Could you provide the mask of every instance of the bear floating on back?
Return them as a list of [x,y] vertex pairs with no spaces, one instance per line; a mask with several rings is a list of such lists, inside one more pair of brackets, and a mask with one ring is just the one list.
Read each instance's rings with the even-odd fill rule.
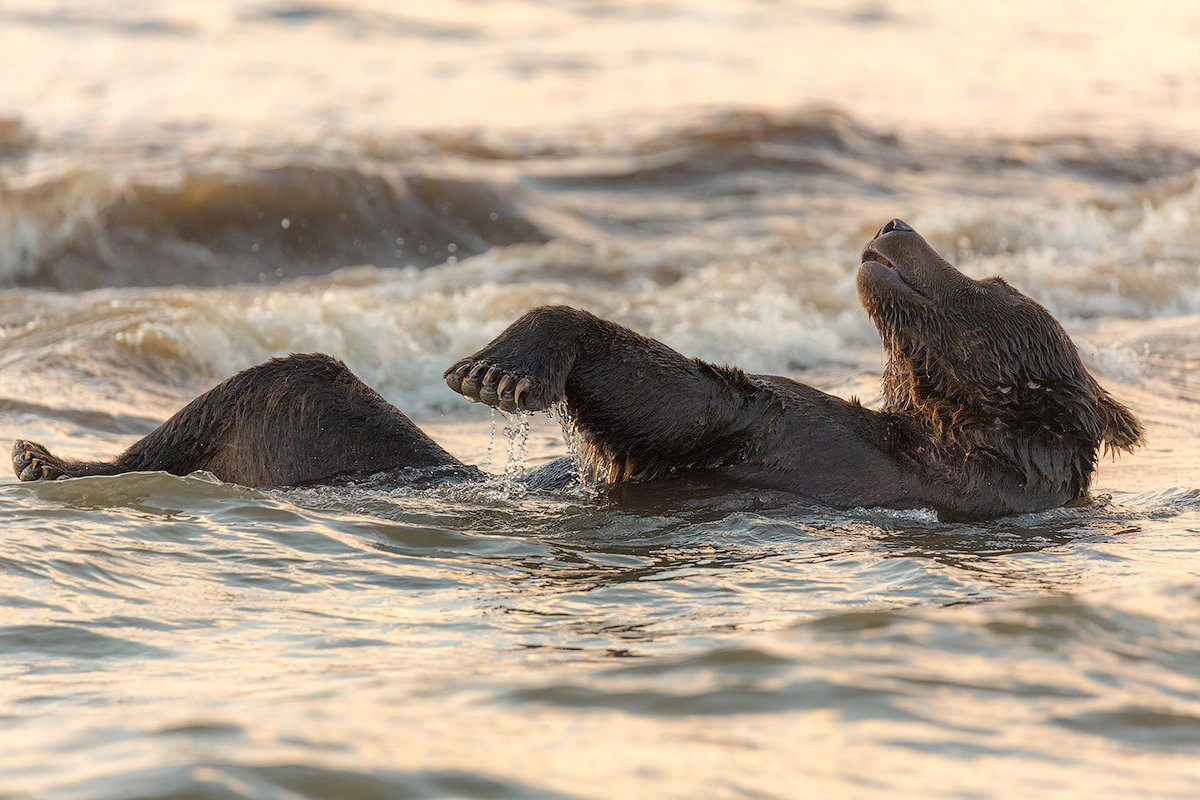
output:
[[[1142,442],[1142,426],[1128,409],[1111,398],[1086,370],[1066,332],[1044,308],[997,278],[976,281],[957,271],[909,226],[894,219],[865,247],[857,279],[859,297],[882,337],[888,359],[883,378],[884,408],[874,411],[781,376],[756,375],[682,356],[662,343],[578,309],[545,306],[528,312],[477,353],[452,365],[443,376],[454,391],[509,412],[539,411],[559,402],[579,438],[586,473],[609,483],[678,481],[784,490],[833,507],[934,508],[943,519],[976,519],[1047,509],[1085,496],[1101,449],[1130,450]],[[13,448],[14,469],[23,481],[158,469],[181,475],[204,469],[229,482],[275,486],[342,482],[371,474],[376,485],[410,482],[414,473],[429,472],[445,480],[480,479],[483,473],[456,460],[335,359],[316,354],[276,359],[241,372],[198,398],[111,462],[65,461],[34,442],[18,441]],[[544,473],[561,475],[564,465],[555,463]]]

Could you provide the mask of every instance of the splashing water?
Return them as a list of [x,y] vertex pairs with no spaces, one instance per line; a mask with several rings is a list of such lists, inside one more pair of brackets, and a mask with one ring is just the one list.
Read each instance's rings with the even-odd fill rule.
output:
[[503,475],[503,485],[507,496],[525,491],[521,482],[525,476],[528,457],[528,444],[531,416],[530,412],[521,411],[514,415],[505,414],[506,420],[504,433],[508,440],[505,469]]
[[579,479],[579,485],[586,497],[596,498],[600,493],[600,487],[608,483],[609,469],[607,465],[585,453],[585,444],[574,422],[567,411],[565,403],[559,402],[547,409],[547,413],[560,424],[569,455],[573,463]]

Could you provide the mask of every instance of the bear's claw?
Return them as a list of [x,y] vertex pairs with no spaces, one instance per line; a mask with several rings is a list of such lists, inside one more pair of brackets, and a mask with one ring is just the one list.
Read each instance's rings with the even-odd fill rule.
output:
[[448,385],[456,392],[461,393],[461,388],[463,380],[471,365],[467,362],[447,371],[444,376]]
[[541,410],[546,406],[535,398],[537,383],[536,379],[518,372],[509,372],[503,366],[489,363],[485,361],[475,362],[469,361],[452,367],[443,374],[448,386],[471,401],[478,401],[510,413]]
[[531,393],[535,385],[534,381],[530,378],[524,377],[519,380],[516,386],[511,400],[514,409],[521,407],[521,401],[523,396]]

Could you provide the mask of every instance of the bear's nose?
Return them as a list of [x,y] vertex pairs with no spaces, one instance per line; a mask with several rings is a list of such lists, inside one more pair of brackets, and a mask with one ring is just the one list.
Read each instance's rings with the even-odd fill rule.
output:
[[899,219],[892,219],[881,228],[876,235],[877,237],[893,231],[911,232],[915,232],[911,226]]

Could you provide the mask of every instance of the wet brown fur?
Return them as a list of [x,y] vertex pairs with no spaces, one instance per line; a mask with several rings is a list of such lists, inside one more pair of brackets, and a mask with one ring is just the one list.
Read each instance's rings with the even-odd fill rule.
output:
[[1054,507],[1086,495],[1100,451],[1131,450],[1143,441],[1143,428],[1128,408],[1113,400],[1086,371],[1070,338],[1047,310],[997,278],[975,281],[959,272],[904,223],[893,220],[865,249],[857,283],[861,302],[883,337],[888,362],[883,375],[884,408],[875,412],[782,377],[754,375],[684,357],[656,341],[575,308],[545,307],[526,313],[482,350],[453,365],[445,374],[451,389],[507,410],[536,410],[561,401],[586,465],[602,481],[655,480],[683,475],[793,491],[834,506],[934,507],[946,519],[984,518]]
[[1127,407],[1115,401],[1085,369],[1069,336],[1046,309],[997,277],[976,281],[960,273],[913,231],[886,232],[866,247],[858,280],[859,297],[883,338],[887,361],[883,376],[884,411],[908,429],[910,450],[935,479],[959,483],[971,491],[998,470],[1009,471],[1026,485],[1037,485],[1074,499],[1087,493],[1099,452],[1131,451],[1145,440],[1142,426]]

